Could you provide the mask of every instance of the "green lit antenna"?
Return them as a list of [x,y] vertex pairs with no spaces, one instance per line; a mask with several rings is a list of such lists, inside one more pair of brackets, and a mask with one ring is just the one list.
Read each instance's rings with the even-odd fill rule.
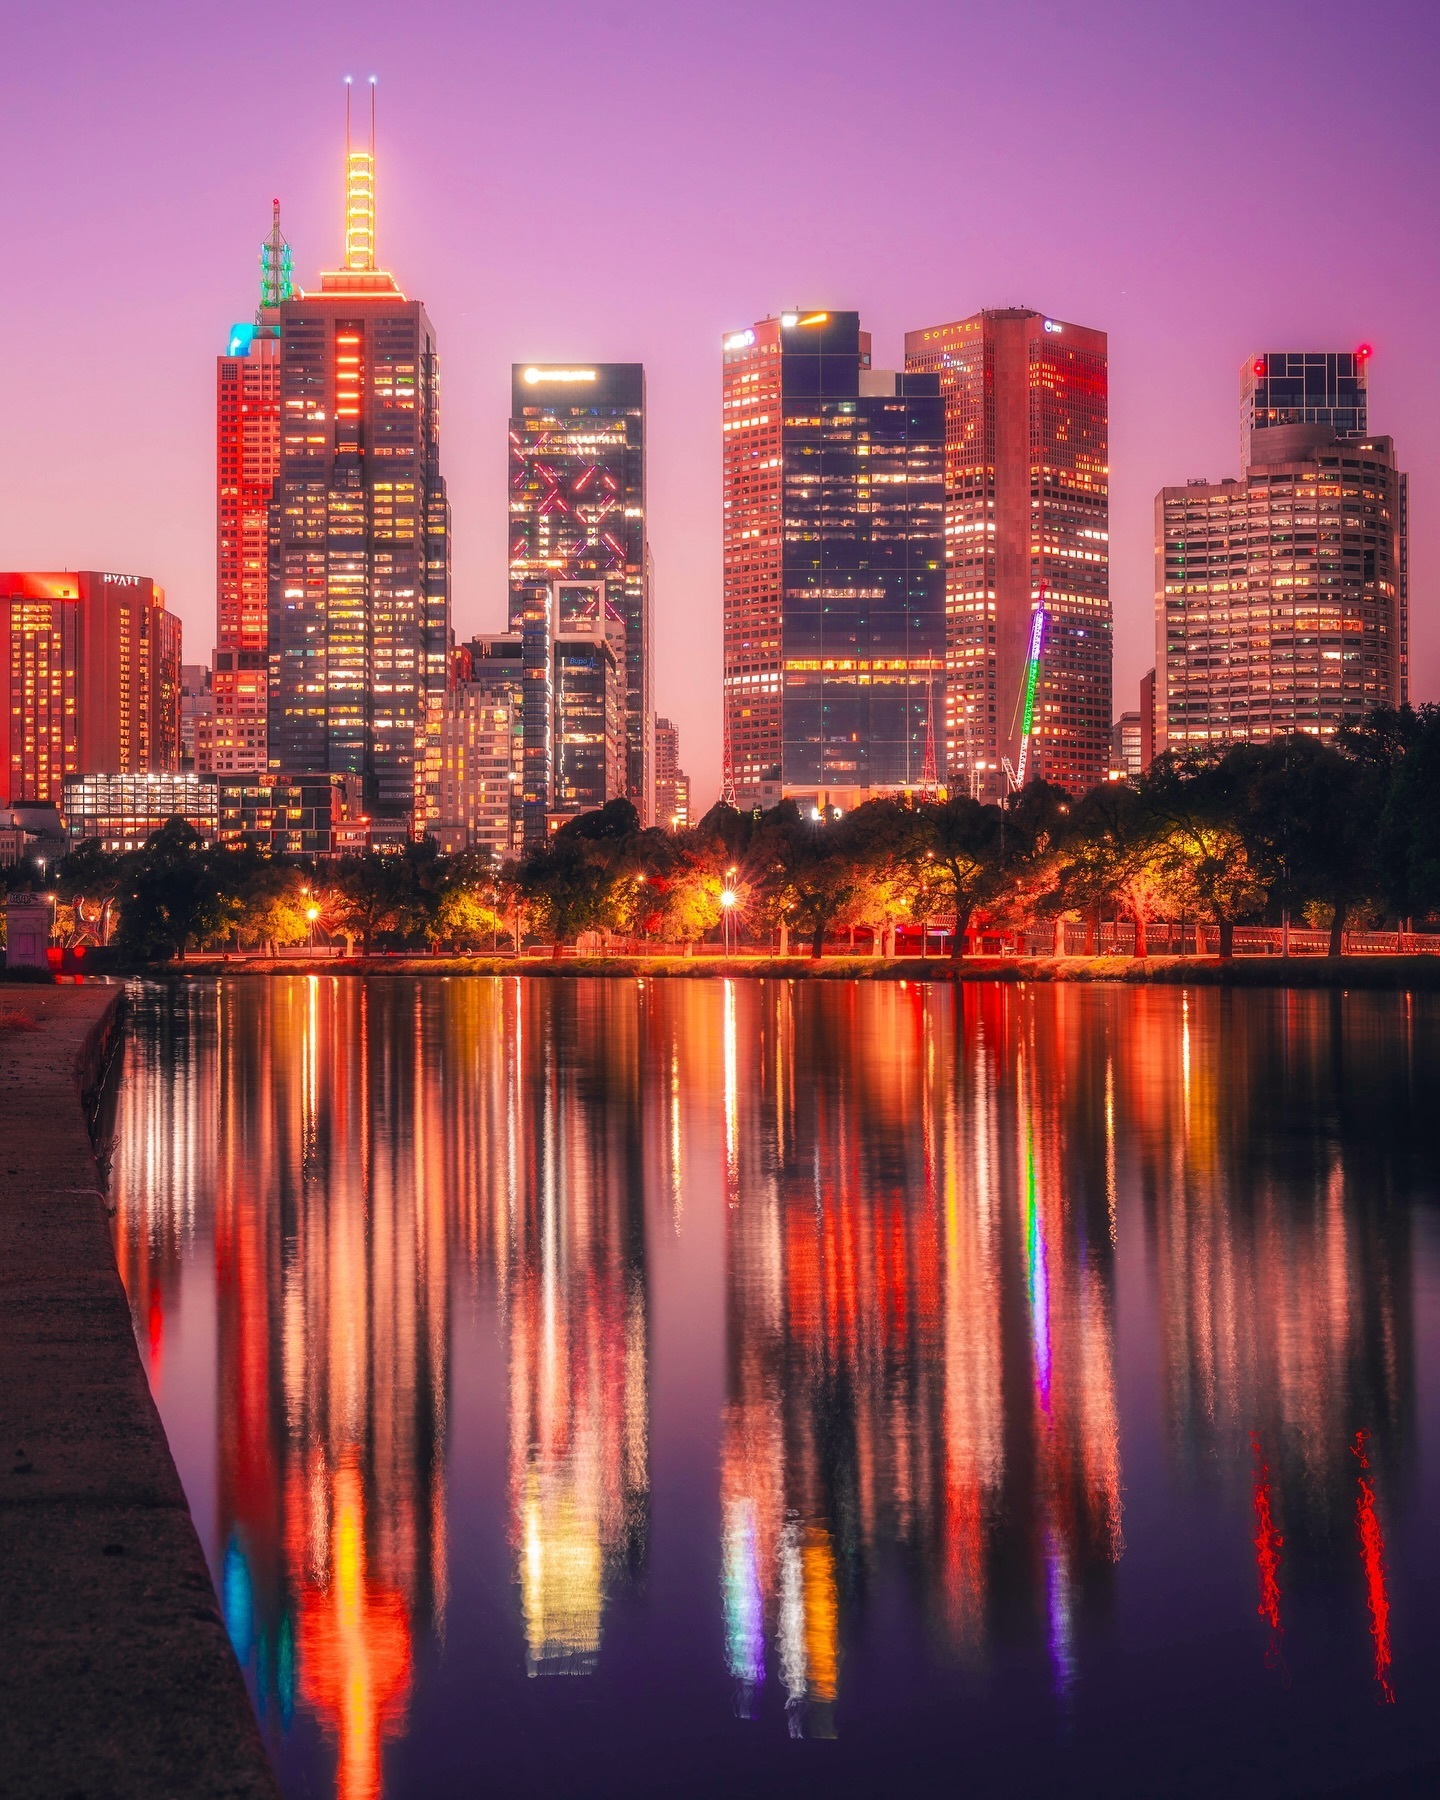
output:
[[277,197],[272,202],[272,225],[270,233],[261,248],[260,263],[262,274],[260,311],[256,319],[262,319],[265,313],[278,308],[281,303],[292,298],[294,293],[291,249],[281,230],[280,221],[280,203]]

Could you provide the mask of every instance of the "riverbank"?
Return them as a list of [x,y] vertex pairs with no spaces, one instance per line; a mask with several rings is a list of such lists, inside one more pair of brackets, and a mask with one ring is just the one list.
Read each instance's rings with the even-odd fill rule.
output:
[[0,1795],[90,1799],[162,1796],[278,1800],[278,1791],[219,1612],[207,1566],[140,1360],[111,1242],[104,1195],[80,1096],[99,1077],[121,990],[115,987],[0,984],[0,1370]]
[[574,977],[711,979],[738,978],[913,981],[1101,982],[1248,987],[1440,989],[1440,956],[1240,957],[1228,960],[1208,956],[1094,957],[968,957],[962,960],[828,955],[819,963],[800,957],[566,956],[556,960],[547,954],[516,957],[487,955],[308,957],[193,957],[145,973],[192,977],[262,977],[280,975],[373,975]]

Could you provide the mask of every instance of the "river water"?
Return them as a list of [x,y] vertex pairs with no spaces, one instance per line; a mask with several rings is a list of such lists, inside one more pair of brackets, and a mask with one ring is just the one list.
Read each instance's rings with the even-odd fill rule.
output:
[[150,1377],[265,1735],[288,1795],[1190,1795],[1391,1794],[1393,1771],[1427,1766],[1413,1792],[1432,1792],[1440,1753],[1440,1000],[1426,996],[1034,985],[284,977],[139,988],[113,1118],[116,1247]]

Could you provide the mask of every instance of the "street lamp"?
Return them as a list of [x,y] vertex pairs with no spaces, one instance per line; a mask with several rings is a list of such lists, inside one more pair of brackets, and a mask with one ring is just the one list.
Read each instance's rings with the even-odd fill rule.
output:
[[310,926],[310,948],[313,956],[316,946],[316,926],[320,913],[318,907],[312,905],[306,909],[306,916]]
[[722,920],[724,935],[724,953],[727,960],[731,957],[731,918],[733,910],[738,903],[738,896],[731,884],[735,871],[732,869],[727,871],[726,884],[722,889],[719,899],[722,909]]

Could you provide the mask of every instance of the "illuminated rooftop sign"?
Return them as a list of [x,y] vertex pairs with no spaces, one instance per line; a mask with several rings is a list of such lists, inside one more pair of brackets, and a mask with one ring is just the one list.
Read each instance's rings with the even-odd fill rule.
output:
[[1043,328],[1046,333],[1055,334],[1059,334],[1063,332],[1063,327],[1061,323],[1047,318],[1044,321]]
[[753,330],[748,329],[743,331],[732,334],[725,339],[723,347],[725,351],[733,351],[745,348],[755,344],[755,334]]
[[598,378],[595,369],[571,368],[542,369],[532,366],[523,370],[523,379],[529,386],[544,382],[592,383]]

